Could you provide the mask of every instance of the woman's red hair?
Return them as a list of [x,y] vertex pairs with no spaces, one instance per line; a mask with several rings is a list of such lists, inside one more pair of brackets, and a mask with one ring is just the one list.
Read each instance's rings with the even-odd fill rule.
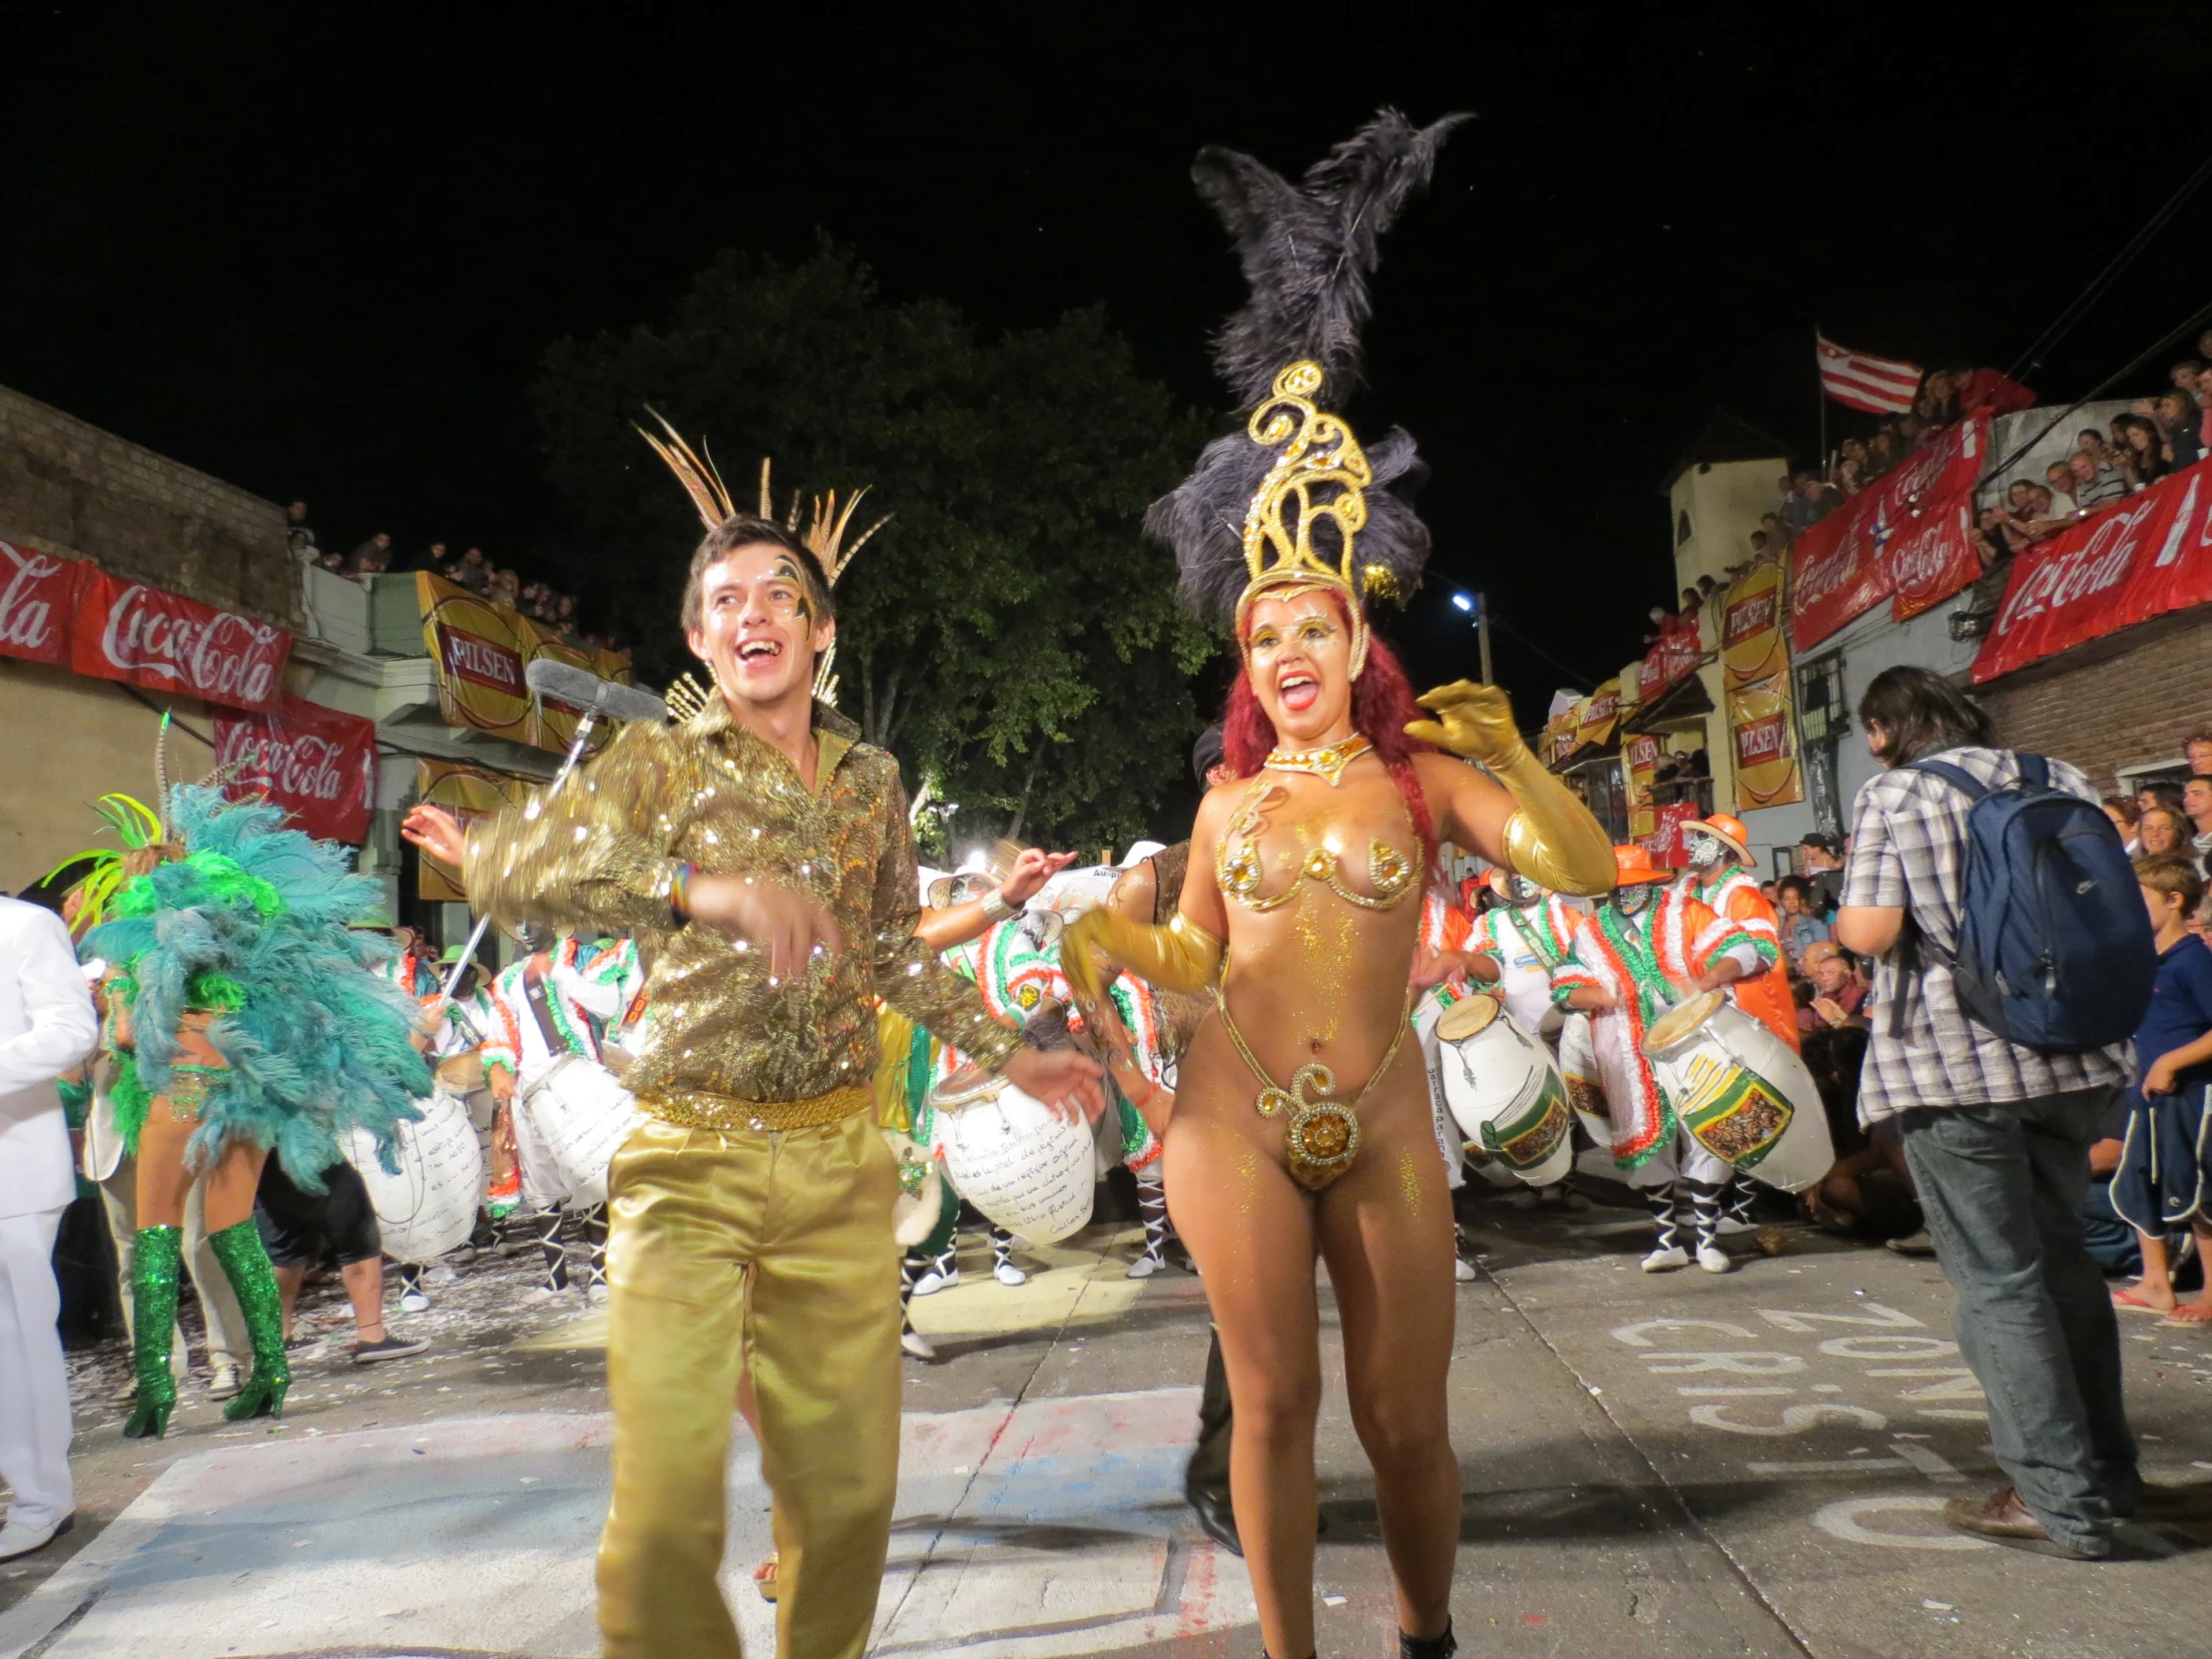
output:
[[[1427,717],[1415,701],[1403,668],[1387,644],[1370,630],[1366,667],[1353,684],[1352,718],[1356,730],[1373,744],[1402,798],[1421,845],[1423,870],[1433,865],[1438,847],[1433,820],[1411,761],[1415,754],[1431,751],[1433,746],[1408,738],[1403,729],[1408,723]],[[1278,734],[1252,687],[1248,667],[1241,666],[1230,689],[1223,720],[1224,765],[1231,776],[1242,779],[1257,776],[1278,744]],[[1325,588],[1349,628],[1351,620],[1345,595]]]

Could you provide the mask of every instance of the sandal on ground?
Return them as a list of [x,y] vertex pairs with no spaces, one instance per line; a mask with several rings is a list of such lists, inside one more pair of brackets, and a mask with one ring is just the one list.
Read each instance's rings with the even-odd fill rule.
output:
[[2197,1303],[2180,1303],[2159,1323],[2170,1326],[2204,1326],[2212,1323],[2212,1305]]
[[2140,1297],[2135,1288],[2119,1288],[2111,1292],[2111,1299],[2115,1309],[2131,1312],[2141,1312],[2164,1315],[2172,1311]]
[[753,1572],[753,1581],[763,1600],[772,1604],[778,1601],[780,1566],[780,1554],[773,1551]]

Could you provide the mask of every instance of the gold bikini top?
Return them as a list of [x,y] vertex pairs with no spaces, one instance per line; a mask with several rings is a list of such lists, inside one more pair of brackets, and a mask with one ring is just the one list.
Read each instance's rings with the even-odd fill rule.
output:
[[[1257,841],[1267,811],[1284,787],[1269,780],[1263,771],[1241,803],[1226,828],[1216,855],[1217,884],[1224,895],[1254,911],[1266,912],[1291,902],[1302,892],[1296,881],[1281,892],[1262,897],[1258,890],[1267,870]],[[1326,845],[1313,847],[1301,861],[1300,874],[1325,883],[1348,903],[1378,912],[1394,908],[1419,887],[1419,873],[1411,856],[1379,838],[1371,838],[1368,851],[1368,881],[1373,895],[1353,889],[1342,880],[1340,854]]]

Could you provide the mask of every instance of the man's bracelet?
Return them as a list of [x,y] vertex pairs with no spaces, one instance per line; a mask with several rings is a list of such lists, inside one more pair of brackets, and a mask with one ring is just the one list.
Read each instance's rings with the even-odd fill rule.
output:
[[677,923],[687,923],[691,916],[689,901],[689,887],[697,867],[689,862],[681,862],[676,867],[671,877],[669,897],[672,914]]
[[993,924],[1006,920],[1017,913],[1017,907],[1004,898],[1003,889],[992,889],[984,895],[980,901],[983,917],[986,923]]

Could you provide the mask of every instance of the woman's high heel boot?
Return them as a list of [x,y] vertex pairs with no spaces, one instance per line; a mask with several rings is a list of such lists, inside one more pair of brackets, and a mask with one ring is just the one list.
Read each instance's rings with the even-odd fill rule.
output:
[[252,1340],[255,1370],[243,1389],[225,1407],[225,1417],[233,1421],[265,1414],[280,1418],[290,1374],[283,1347],[281,1302],[274,1271],[252,1217],[209,1236],[209,1243],[236,1294]]
[[126,1437],[163,1437],[177,1398],[176,1382],[170,1368],[182,1267],[182,1230],[171,1225],[140,1228],[134,1238],[132,1268],[134,1356],[138,1389],[123,1432]]

